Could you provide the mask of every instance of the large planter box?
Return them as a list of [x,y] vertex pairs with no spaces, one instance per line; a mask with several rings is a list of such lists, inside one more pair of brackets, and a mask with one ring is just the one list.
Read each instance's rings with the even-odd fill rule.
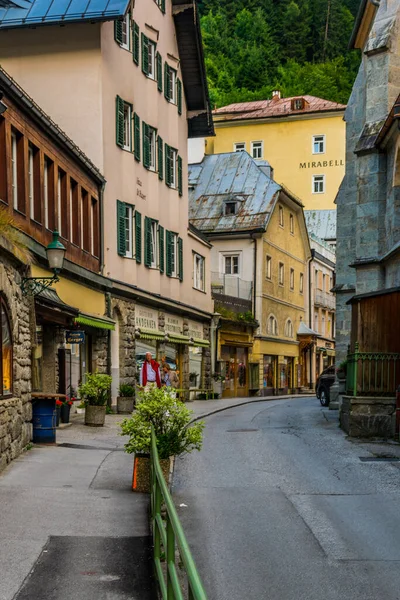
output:
[[85,411],[85,425],[93,427],[101,427],[104,425],[105,421],[106,410],[106,406],[101,406],[87,405]]
[[117,397],[117,413],[120,414],[131,414],[133,411],[135,404],[135,398],[133,397]]
[[[151,468],[150,455],[146,454],[136,454],[134,460],[132,490],[141,493],[150,493],[151,489]],[[169,485],[170,466],[171,460],[170,458],[166,459],[160,459],[160,465],[167,485]]]
[[376,437],[388,439],[394,437],[395,425],[395,421],[396,399],[384,397],[361,397],[343,396],[340,412],[340,426],[351,437],[365,438]]

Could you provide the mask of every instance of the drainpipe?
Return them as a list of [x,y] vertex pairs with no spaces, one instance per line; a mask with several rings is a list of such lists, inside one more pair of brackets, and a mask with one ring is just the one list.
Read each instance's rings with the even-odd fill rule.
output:
[[104,208],[103,210],[104,202],[104,193],[105,183],[103,183],[100,189],[100,237],[101,235],[100,244],[100,274],[104,275]]
[[[311,257],[308,264],[308,274],[309,296],[309,317],[310,329],[313,329],[312,314],[312,294],[311,275],[312,271],[311,264],[312,266],[312,261],[315,255],[315,251],[311,248]],[[309,360],[310,366],[310,389],[314,388],[313,376],[312,361],[312,346],[310,349],[310,356]]]
[[250,234],[250,236],[253,242],[254,246],[254,255],[253,276],[253,313],[255,320],[256,318],[256,288],[257,266],[257,241],[254,237],[253,238],[254,234]]

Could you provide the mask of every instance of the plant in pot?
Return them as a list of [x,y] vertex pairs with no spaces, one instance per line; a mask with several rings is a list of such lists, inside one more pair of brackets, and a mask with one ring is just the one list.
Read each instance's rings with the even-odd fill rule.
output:
[[340,362],[338,369],[336,371],[338,379],[346,379],[347,373],[347,360]]
[[56,402],[56,412],[55,410],[56,416],[56,427],[58,427],[60,423],[61,409],[63,402],[62,401],[57,399]]
[[104,426],[106,411],[106,405],[110,396],[112,377],[105,374],[96,373],[86,373],[86,382],[80,385],[79,390],[80,397],[84,400],[85,406],[85,425],[96,427]]
[[168,484],[171,458],[193,451],[201,449],[202,443],[203,422],[190,423],[193,413],[166,388],[153,388],[147,392],[139,392],[135,413],[129,418],[124,419],[121,424],[121,436],[130,436],[125,446],[126,453],[135,454],[132,490],[140,492],[150,492],[150,466],[151,424],[154,428],[162,471]]
[[127,384],[120,384],[119,389],[119,394],[117,398],[117,414],[128,414],[132,413],[134,408],[135,402],[135,390],[134,386]]
[[61,420],[61,422],[65,424],[69,423],[70,415],[70,410],[73,403],[72,399],[70,399],[67,395],[66,400],[62,402],[60,414]]
[[82,402],[80,402],[76,408],[76,413],[79,414],[84,414],[85,412],[85,404],[82,400]]

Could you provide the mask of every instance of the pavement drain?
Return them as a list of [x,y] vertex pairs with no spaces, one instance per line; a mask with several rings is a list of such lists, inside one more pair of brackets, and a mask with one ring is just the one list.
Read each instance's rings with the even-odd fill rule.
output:
[[82,444],[64,443],[60,443],[56,446],[61,447],[74,449],[95,450],[120,451],[124,451],[124,448],[118,447],[95,446],[86,445]]
[[361,462],[396,462],[400,461],[400,458],[392,455],[380,455],[382,456],[363,457],[359,457]]

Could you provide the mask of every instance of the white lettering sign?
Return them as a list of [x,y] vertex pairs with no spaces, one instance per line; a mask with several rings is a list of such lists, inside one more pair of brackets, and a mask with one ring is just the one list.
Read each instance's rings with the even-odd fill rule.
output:
[[188,334],[190,338],[200,339],[203,339],[203,324],[198,322],[191,321],[190,320],[188,324],[189,332]]
[[180,317],[165,314],[165,331],[172,334],[177,334],[182,335],[183,331],[183,319]]
[[159,329],[158,328],[158,311],[148,308],[135,305],[135,326],[137,327],[155,330]]

